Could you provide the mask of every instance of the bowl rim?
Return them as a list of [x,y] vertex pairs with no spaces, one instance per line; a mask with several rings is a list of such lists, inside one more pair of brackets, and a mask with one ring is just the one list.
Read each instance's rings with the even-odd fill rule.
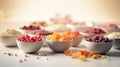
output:
[[42,35],[44,34],[41,35],[29,33],[28,35],[39,36],[48,36],[52,34]]
[[[27,30],[20,28],[17,30],[29,31],[34,31],[35,29],[33,30]],[[39,29],[37,29],[37,30],[41,30]]]
[[[16,41],[24,43],[37,43],[35,42],[27,42],[19,41],[17,37]],[[43,40],[39,41],[36,42],[43,42]]]
[[83,32],[79,32],[83,35],[106,35],[106,33],[100,34],[92,34]]
[[92,42],[85,40],[86,42],[91,43],[101,44],[112,43],[114,41],[108,42],[97,42],[99,43],[96,42]]
[[46,39],[46,41],[55,42],[60,42],[58,43],[65,42],[72,42],[74,40],[72,39],[73,40],[61,41],[55,41]]
[[100,28],[106,30],[120,30],[120,29],[119,25],[118,28],[114,29],[115,28],[106,28],[99,25],[95,26],[98,28]]

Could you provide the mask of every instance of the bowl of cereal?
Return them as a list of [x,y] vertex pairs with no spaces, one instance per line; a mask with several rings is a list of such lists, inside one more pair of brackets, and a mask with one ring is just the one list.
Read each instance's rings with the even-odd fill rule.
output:
[[113,48],[118,49],[120,50],[120,32],[114,32],[112,33],[107,35],[108,38],[113,39]]
[[93,52],[96,53],[105,54],[111,49],[112,45],[112,40],[101,36],[96,36],[87,38],[86,39],[85,43],[87,44],[85,44],[88,50]]
[[54,32],[56,33],[52,33],[54,34],[48,36],[46,40],[49,47],[49,48],[55,52],[63,52],[67,50],[71,47],[72,43],[72,38],[68,36],[64,35],[66,34],[60,33]]
[[13,29],[9,29],[5,30],[5,31],[1,33],[0,38],[1,44],[4,46],[10,47],[13,46],[17,46],[16,41],[16,39],[20,36],[21,36],[23,35],[19,32]]

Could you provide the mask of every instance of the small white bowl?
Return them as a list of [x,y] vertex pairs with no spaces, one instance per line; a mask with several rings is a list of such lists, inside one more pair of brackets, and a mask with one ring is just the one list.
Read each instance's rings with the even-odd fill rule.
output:
[[116,29],[105,28],[97,26],[99,28],[103,30],[108,34],[115,32],[120,32],[120,27]]
[[38,51],[41,47],[43,43],[43,41],[35,42],[23,42],[16,40],[17,42],[18,48],[22,50],[23,52],[28,53],[34,53]]
[[101,43],[97,43],[86,41],[85,40],[85,44],[88,50],[93,52],[96,53],[105,54],[110,50],[112,46],[112,42]]
[[76,47],[81,43],[83,36],[77,36],[73,37],[72,47]]
[[90,26],[82,27],[78,26],[80,27],[77,26],[77,27],[71,24],[68,24],[65,26],[73,31],[83,31],[90,28],[93,28],[93,26],[89,27]]
[[0,36],[0,38],[1,44],[7,47],[17,46],[16,39],[19,37],[17,36]]
[[47,43],[51,50],[53,50],[55,52],[63,52],[67,50],[71,47],[72,43],[72,40],[68,41],[61,42],[57,42],[49,40],[46,39]]
[[113,39],[113,48],[118,49],[120,50],[120,39]]
[[[48,35],[41,35],[42,37],[43,42],[42,46],[45,47],[47,47],[47,43],[46,40]],[[39,35],[29,34],[28,35],[35,37],[33,36],[37,36]]]
[[104,29],[106,33],[107,31],[107,35],[108,34],[115,32],[120,32],[120,31],[119,27],[118,29]]

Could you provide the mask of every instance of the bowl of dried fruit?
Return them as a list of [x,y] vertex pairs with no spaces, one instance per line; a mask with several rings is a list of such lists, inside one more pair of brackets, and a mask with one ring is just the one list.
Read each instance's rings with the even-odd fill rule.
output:
[[44,30],[40,29],[42,30],[35,30],[33,31],[28,35],[33,36],[39,35],[42,36],[43,41],[43,45],[42,46],[46,47],[47,45],[46,40],[47,36],[52,34],[54,32],[46,31],[48,30]]
[[80,33],[79,31],[65,31],[67,32],[63,32],[68,36],[73,37],[72,47],[77,47],[81,42],[83,37]]
[[23,34],[25,35],[30,33],[31,32],[35,30],[40,30],[40,27],[39,26],[35,26],[29,25],[31,26],[24,26],[19,28],[19,31]]
[[112,40],[101,36],[96,36],[92,37],[86,38],[85,44],[88,50],[93,52],[96,53],[105,54],[110,50],[112,46],[112,42],[114,42]]
[[18,48],[22,50],[23,52],[28,53],[34,53],[38,51],[41,47],[43,43],[42,38],[41,36],[32,36],[32,37],[28,35],[23,35],[25,36],[20,37],[16,40],[17,42]]
[[107,33],[105,31],[99,28],[89,28],[91,29],[87,29],[80,33],[85,37],[88,37],[97,36],[95,35],[99,36],[103,36]]
[[48,36],[46,40],[49,47],[49,48],[55,52],[63,52],[67,50],[71,47],[72,43],[72,38],[68,36],[64,35],[66,34],[54,32],[53,34]]

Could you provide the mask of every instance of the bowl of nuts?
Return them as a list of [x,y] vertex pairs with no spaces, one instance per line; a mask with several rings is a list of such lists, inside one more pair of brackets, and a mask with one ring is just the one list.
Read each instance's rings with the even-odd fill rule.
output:
[[6,29],[5,31],[0,34],[0,41],[3,46],[12,47],[13,46],[17,46],[16,39],[20,36],[22,36],[22,34],[18,31],[14,29]]
[[41,36],[32,36],[32,37],[28,35],[24,35],[26,36],[19,37],[16,41],[17,41],[18,48],[22,50],[23,52],[28,53],[33,53],[38,51],[41,47],[43,43],[42,38]]
[[112,45],[112,40],[101,36],[96,36],[92,37],[86,38],[86,42],[85,40],[86,44],[85,44],[88,50],[93,52],[96,53],[105,54],[106,53],[111,49]]

